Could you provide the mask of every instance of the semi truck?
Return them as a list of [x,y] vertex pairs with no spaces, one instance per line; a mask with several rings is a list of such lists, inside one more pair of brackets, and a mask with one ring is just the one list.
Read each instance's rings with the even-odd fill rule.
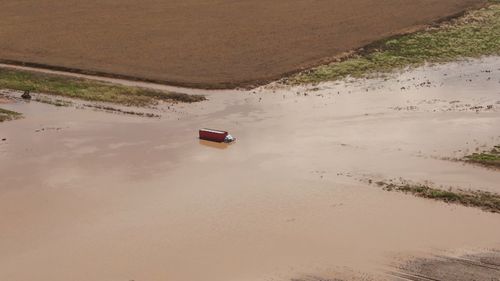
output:
[[199,132],[199,138],[203,140],[216,142],[223,143],[221,142],[229,143],[234,142],[235,138],[230,135],[227,131],[225,131],[210,129],[204,128],[206,129],[200,129]]

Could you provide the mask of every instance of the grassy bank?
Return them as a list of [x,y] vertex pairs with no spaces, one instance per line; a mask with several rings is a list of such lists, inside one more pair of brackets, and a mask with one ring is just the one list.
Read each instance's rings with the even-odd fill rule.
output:
[[82,99],[88,101],[107,102],[131,106],[143,106],[154,105],[160,100],[165,101],[184,102],[191,103],[205,100],[205,96],[195,95],[191,95],[171,92],[152,90],[143,88],[123,86],[102,82],[83,79],[15,70],[3,69],[0,68],[0,89],[7,89],[23,91],[29,90],[30,91],[72,98]]
[[472,163],[478,164],[490,167],[500,168],[500,144],[489,151],[485,151],[480,153],[474,153],[471,155],[465,156],[463,160],[467,162]]
[[487,55],[500,55],[500,0],[494,0],[489,7],[469,12],[464,16],[417,33],[406,35],[376,43],[371,47],[341,62],[321,66],[298,74],[284,80],[288,84],[314,83],[341,79],[349,76],[357,78],[369,76],[374,73],[386,73],[406,67],[420,66],[426,63],[437,63],[448,62],[462,58],[472,58]]
[[425,185],[410,183],[406,182],[398,183],[380,181],[375,183],[380,187],[387,191],[396,191],[411,194],[415,196],[444,202],[464,205],[479,208],[483,210],[498,213],[500,213],[500,195],[498,194],[483,191],[463,190],[458,189],[456,190],[444,190],[435,188]]
[[0,108],[0,122],[8,121],[20,118],[22,117],[22,114],[12,111]]

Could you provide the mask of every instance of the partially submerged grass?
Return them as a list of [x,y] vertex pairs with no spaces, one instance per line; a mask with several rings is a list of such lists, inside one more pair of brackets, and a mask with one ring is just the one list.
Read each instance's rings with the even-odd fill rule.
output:
[[8,121],[18,119],[22,117],[22,114],[17,112],[12,111],[0,108],[0,122]]
[[47,104],[50,104],[59,107],[68,107],[74,104],[72,102],[59,99],[52,99],[44,97],[37,97],[33,99],[35,101]]
[[85,104],[83,105],[84,107],[93,108],[99,110],[103,110],[109,112],[119,113],[123,114],[139,116],[143,117],[154,118],[158,118],[162,116],[157,114],[151,113],[139,112],[130,110],[126,110],[109,106],[101,105],[95,105]]
[[453,189],[445,190],[432,187],[427,185],[405,182],[397,183],[380,181],[375,183],[380,187],[387,191],[395,191],[407,193],[419,197],[431,199],[448,203],[460,204],[462,205],[479,208],[483,210],[496,213],[500,213],[500,195],[495,193],[487,192],[486,191]]
[[200,95],[192,95],[148,89],[144,88],[124,86],[104,82],[68,77],[16,70],[4,69],[0,69],[0,89],[8,89],[22,91],[30,91],[90,101],[103,102],[107,102],[130,106],[143,106],[154,105],[160,100],[164,101],[183,102],[191,103],[205,100],[205,97]]
[[490,167],[499,168],[500,170],[500,145],[498,145],[489,151],[485,151],[480,153],[474,153],[470,155],[466,156],[465,156],[463,160],[467,162],[478,164]]
[[284,80],[285,83],[291,84],[314,83],[345,78],[349,76],[356,78],[365,77],[375,73],[385,73],[406,67],[420,66],[426,63],[437,63],[448,62],[462,58],[470,58],[488,55],[500,55],[500,4],[500,0],[494,0],[492,5],[483,9],[469,12],[464,16],[436,27],[429,28],[423,31],[375,43],[373,46],[359,52],[343,61],[322,66],[300,73]]

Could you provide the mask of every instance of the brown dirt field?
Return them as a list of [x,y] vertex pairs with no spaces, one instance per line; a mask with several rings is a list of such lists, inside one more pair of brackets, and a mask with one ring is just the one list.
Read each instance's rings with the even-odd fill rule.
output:
[[459,13],[469,8],[485,4],[486,0],[302,0],[244,1],[222,0],[213,1],[199,0],[169,1],[147,0],[92,0],[86,1],[24,0],[20,1],[2,1],[0,12],[0,61],[14,63],[29,63],[42,66],[91,73],[203,88],[221,88],[251,85],[275,79],[285,74],[326,62],[346,51],[363,46],[375,40],[394,35]]

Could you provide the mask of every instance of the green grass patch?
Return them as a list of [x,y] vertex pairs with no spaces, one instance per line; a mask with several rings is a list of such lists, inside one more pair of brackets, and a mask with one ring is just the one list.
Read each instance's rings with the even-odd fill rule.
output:
[[478,164],[490,167],[500,168],[500,145],[498,145],[489,151],[485,151],[480,153],[474,153],[470,155],[466,156],[465,156],[463,160],[467,162]]
[[431,199],[448,203],[460,204],[462,205],[479,208],[483,210],[496,213],[500,213],[500,195],[498,194],[484,191],[474,190],[463,190],[459,189],[455,190],[452,189],[446,190],[435,188],[425,185],[410,183],[406,182],[398,183],[380,181],[375,183],[380,187],[387,191],[395,191],[402,192],[423,198]]
[[[413,67],[420,66],[426,63],[439,63],[448,62],[463,58],[471,58],[489,55],[500,55],[500,4],[493,4],[488,7],[478,10],[469,12],[464,16],[443,24],[438,27],[429,28],[423,31],[386,40],[376,43],[366,51],[361,52],[341,62],[321,66],[295,75],[283,81],[288,84],[314,83],[342,79],[348,77],[360,78],[369,76],[376,73],[386,73],[406,67]],[[496,0],[491,3],[500,3],[500,1]]]
[[17,112],[12,111],[0,108],[0,122],[8,121],[18,119],[22,117],[22,114]]
[[183,102],[191,103],[205,100],[205,97],[200,95],[191,95],[172,92],[153,90],[144,88],[123,86],[109,83],[76,78],[67,77],[24,71],[5,69],[0,69],[0,88],[22,91],[29,91],[60,96],[79,99],[88,101],[107,102],[123,105],[132,106],[143,106],[154,105],[160,100],[164,101]]

